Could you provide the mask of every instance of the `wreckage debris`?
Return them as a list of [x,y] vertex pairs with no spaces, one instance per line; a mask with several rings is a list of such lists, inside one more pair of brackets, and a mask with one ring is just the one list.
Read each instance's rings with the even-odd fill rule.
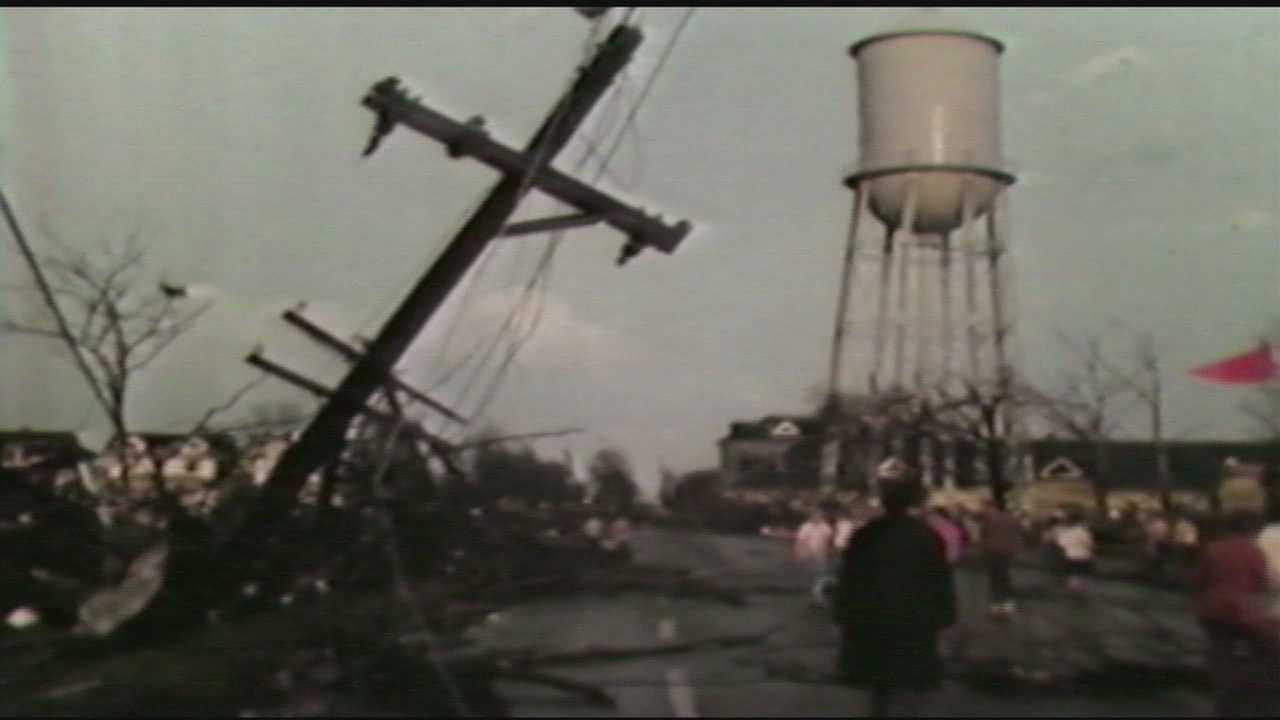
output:
[[92,596],[80,607],[79,615],[80,622],[72,631],[78,634],[89,634],[101,637],[108,635],[119,626],[145,609],[164,583],[166,562],[169,555],[168,543],[161,543],[143,553],[131,563],[123,582],[116,586],[99,591]]

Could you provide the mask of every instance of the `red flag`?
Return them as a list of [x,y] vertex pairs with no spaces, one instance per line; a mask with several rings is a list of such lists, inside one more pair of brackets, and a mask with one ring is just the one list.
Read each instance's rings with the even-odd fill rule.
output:
[[1191,370],[1191,374],[1201,379],[1213,382],[1229,384],[1253,384],[1262,383],[1280,377],[1280,366],[1274,358],[1269,344],[1264,342],[1257,349],[1241,355],[1231,357]]

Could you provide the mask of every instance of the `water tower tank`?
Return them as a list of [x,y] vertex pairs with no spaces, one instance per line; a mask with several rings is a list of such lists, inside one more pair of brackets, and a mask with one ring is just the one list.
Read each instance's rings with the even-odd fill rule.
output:
[[909,193],[915,192],[915,223],[906,232],[929,233],[949,232],[961,224],[966,203],[974,218],[987,210],[996,194],[1014,179],[1003,167],[999,115],[1000,103],[998,61],[1003,48],[999,41],[978,33],[951,29],[907,29],[870,36],[853,45],[850,51],[857,63],[860,134],[858,171],[846,181],[851,186],[859,185],[870,194],[870,209],[891,228],[901,226]]

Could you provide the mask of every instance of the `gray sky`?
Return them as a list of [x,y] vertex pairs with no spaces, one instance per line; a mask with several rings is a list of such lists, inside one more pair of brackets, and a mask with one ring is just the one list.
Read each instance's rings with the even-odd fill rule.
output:
[[[189,423],[256,374],[241,361],[257,342],[274,358],[336,384],[343,366],[301,340],[278,317],[280,309],[307,299],[311,316],[340,332],[372,334],[496,176],[473,161],[450,161],[437,143],[399,129],[370,161],[359,157],[373,118],[357,102],[372,83],[390,74],[405,78],[431,106],[459,119],[483,113],[497,139],[523,146],[582,58],[589,24],[567,9],[69,9],[5,8],[0,158],[5,184],[30,227],[44,218],[76,246],[123,233],[135,216],[151,227],[152,263],[170,279],[217,287],[214,313],[145,378],[133,407],[134,424],[150,428]],[[646,253],[621,270],[612,265],[622,238],[606,228],[573,231],[557,258],[543,320],[487,416],[511,431],[581,425],[593,431],[571,443],[581,453],[608,442],[626,448],[649,484],[659,457],[680,470],[715,463],[715,443],[731,419],[802,410],[825,371],[839,260],[852,196],[838,181],[856,157],[855,66],[845,51],[852,42],[916,14],[910,8],[699,9],[602,185],[653,210],[694,221],[698,230],[674,256]],[[1002,67],[1004,149],[1021,180],[1010,190],[1019,362],[1032,379],[1050,379],[1065,360],[1052,331],[1108,333],[1120,353],[1125,339],[1107,324],[1116,317],[1154,334],[1166,365],[1172,432],[1207,437],[1243,436],[1249,426],[1235,409],[1245,392],[1189,380],[1186,368],[1249,348],[1280,304],[1280,9],[977,9],[947,8],[944,15],[1006,41]],[[7,339],[0,354],[0,426],[91,427],[103,424],[71,370],[37,341]],[[405,361],[406,377],[424,386],[498,327],[544,242],[536,239],[495,249],[442,362],[438,341],[460,306],[460,292]],[[620,104],[593,117],[584,134],[610,138],[685,11],[663,7],[641,11],[646,40],[627,72]],[[8,237],[0,248],[6,284],[26,279]],[[575,142],[556,164],[569,170],[584,152]],[[556,210],[540,197],[524,204],[528,217]],[[295,397],[274,381],[259,394],[270,399]],[[20,307],[20,293],[3,294],[5,308]],[[438,391],[448,401],[462,389],[454,383]]]

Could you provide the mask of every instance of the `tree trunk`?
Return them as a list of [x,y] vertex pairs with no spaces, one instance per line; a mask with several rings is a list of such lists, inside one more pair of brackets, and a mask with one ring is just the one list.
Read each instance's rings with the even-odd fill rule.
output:
[[995,505],[1002,511],[1008,510],[1006,497],[1009,489],[1004,466],[1005,453],[1002,438],[988,437],[985,441],[985,452],[989,478],[989,483]]
[[1095,437],[1092,439],[1095,469],[1093,481],[1093,488],[1096,502],[1100,511],[1106,513],[1108,507],[1107,502],[1110,486],[1109,454],[1105,438]]

